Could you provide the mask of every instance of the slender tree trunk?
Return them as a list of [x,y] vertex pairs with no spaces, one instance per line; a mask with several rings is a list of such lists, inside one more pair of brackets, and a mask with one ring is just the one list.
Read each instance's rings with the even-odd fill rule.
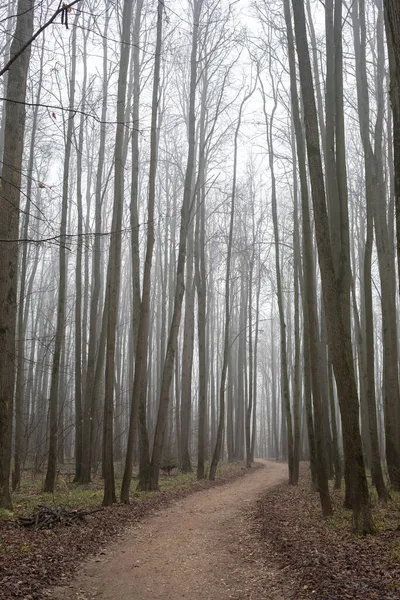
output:
[[[205,476],[205,433],[207,398],[207,372],[206,357],[207,353],[206,342],[206,317],[207,303],[205,249],[205,203],[206,199],[205,186],[205,169],[204,160],[200,153],[204,153],[204,122],[205,100],[204,98],[202,105],[201,123],[202,133],[199,145],[199,169],[198,210],[196,223],[195,258],[195,272],[198,303],[198,318],[197,322],[198,334],[199,378],[199,392],[198,445],[197,479],[203,479]],[[212,393],[209,400],[213,401],[213,395]]]
[[140,116],[139,112],[140,104],[140,53],[139,48],[141,24],[143,4],[143,0],[137,0],[136,4],[133,37],[133,43],[137,45],[133,49],[132,57],[133,63],[133,97],[132,118],[133,122],[132,141],[132,169],[131,192],[131,203],[130,208],[131,230],[132,273],[132,287],[133,299],[132,314],[133,342],[134,350],[136,350],[140,313],[141,298],[140,297],[140,260],[139,237],[138,205],[139,189],[139,132]]
[[[189,443],[190,420],[192,400],[192,378],[194,343],[195,315],[195,281],[193,273],[194,238],[193,229],[193,216],[189,227],[186,272],[185,309],[182,354],[181,385],[181,432],[182,454],[181,470],[186,473],[192,471],[188,445]],[[202,386],[202,379],[203,373],[199,372],[199,385]],[[200,348],[200,352],[203,352],[203,348]]]
[[82,99],[81,103],[82,109],[79,128],[79,135],[77,149],[77,215],[78,221],[77,232],[78,236],[75,275],[76,284],[75,297],[75,481],[80,482],[82,473],[83,447],[83,419],[82,396],[82,283],[83,223],[82,188],[82,165],[84,134],[84,125],[85,121],[84,116],[86,105],[87,67],[87,41],[84,37],[83,68]]
[[271,337],[270,341],[271,345],[271,391],[272,395],[271,406],[272,434],[273,441],[272,444],[273,457],[278,458],[280,457],[279,446],[277,404],[278,392],[277,388],[275,348],[274,315],[273,306],[271,302]]
[[258,278],[256,305],[256,324],[254,348],[254,366],[255,364],[254,372],[253,395],[253,427],[251,445],[251,462],[254,462],[257,432],[257,406],[258,392],[257,388],[258,380],[258,353],[259,331],[260,302],[261,284],[262,277],[259,271]]
[[248,327],[249,351],[248,364],[249,368],[248,383],[249,391],[248,396],[248,400],[246,408],[245,423],[246,449],[246,467],[250,468],[252,463],[251,452],[251,431],[253,404],[253,372],[254,368],[253,359],[253,334],[252,330],[253,312],[252,302],[253,300],[253,276],[255,256],[255,246],[254,217],[254,197],[251,198],[252,206],[253,231],[252,252],[248,273]]
[[[299,282],[301,270],[301,256],[299,231],[297,174],[294,169],[293,184],[294,207],[293,211],[294,221],[294,232],[293,236],[294,254],[294,323],[295,348],[294,365],[293,390],[294,435],[293,458],[293,484],[297,485],[299,477],[300,447],[300,415],[301,393],[301,376],[300,353],[300,315]],[[292,133],[292,146],[293,164],[296,164],[295,141]]]
[[[205,232],[206,176],[206,118],[208,83],[208,70],[207,63],[203,69],[200,117],[199,151],[198,164],[198,175],[196,189],[198,199],[195,238],[195,276],[198,305],[198,317],[197,322],[198,336],[199,382],[198,425],[198,446],[197,479],[203,479],[205,475],[206,437],[205,438],[208,381],[207,374],[207,299],[205,246],[206,242]],[[213,365],[208,370],[210,374],[211,388],[210,401],[212,414],[215,406]],[[211,413],[212,422],[211,439],[213,445],[215,434],[215,421]]]

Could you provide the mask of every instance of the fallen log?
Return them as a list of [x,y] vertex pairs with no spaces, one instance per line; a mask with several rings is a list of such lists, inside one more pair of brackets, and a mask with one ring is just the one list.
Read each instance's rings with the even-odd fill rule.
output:
[[62,507],[51,507],[43,505],[38,505],[34,513],[30,516],[20,516],[18,519],[18,524],[22,527],[35,531],[46,529],[50,529],[58,525],[69,526],[78,521],[82,520],[87,516],[103,510],[102,508],[87,510],[69,509]]

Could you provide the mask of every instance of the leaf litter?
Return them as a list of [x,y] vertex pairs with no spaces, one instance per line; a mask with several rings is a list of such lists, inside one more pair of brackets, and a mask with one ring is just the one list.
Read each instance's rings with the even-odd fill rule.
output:
[[293,590],[292,598],[298,600],[400,600],[400,527],[399,498],[395,498],[386,507],[375,501],[373,511],[378,531],[373,535],[361,537],[353,533],[351,527],[351,512],[343,509],[343,491],[332,491],[334,515],[326,519],[321,516],[318,494],[311,491],[310,478],[307,469],[303,467],[299,486],[280,485],[261,497],[251,509],[251,520],[262,544],[264,553],[269,553],[292,578]]

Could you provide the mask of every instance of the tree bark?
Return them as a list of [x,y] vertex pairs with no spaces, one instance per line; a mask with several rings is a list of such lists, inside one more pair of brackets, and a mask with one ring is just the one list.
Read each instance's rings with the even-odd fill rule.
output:
[[397,238],[398,283],[400,287],[400,6],[397,0],[383,0],[385,12],[385,23],[389,62],[390,78],[390,95],[393,117],[393,145],[394,167],[394,177],[395,207]]
[[[298,195],[297,174],[294,168],[293,181],[293,189],[294,205],[293,209],[294,231],[293,235],[294,257],[294,266],[293,270],[294,282],[294,327],[295,345],[293,387],[293,403],[294,425],[293,468],[293,484],[297,485],[299,478],[300,446],[300,415],[301,393],[301,376],[300,353],[300,317],[299,282],[301,271],[301,255],[299,229],[298,200]],[[293,164],[296,165],[295,137],[292,132],[292,146]]]
[[76,283],[75,296],[75,482],[81,481],[83,454],[83,422],[82,389],[82,278],[83,228],[82,165],[84,134],[84,125],[85,121],[84,116],[86,105],[87,69],[87,40],[85,36],[84,41],[83,64],[82,98],[81,102],[82,112],[80,119],[77,149],[77,190],[76,194],[77,208],[77,232],[78,236],[77,245],[75,276]]
[[[30,55],[29,47],[26,52],[22,53],[11,66],[8,76],[5,109],[4,140],[0,188],[0,205],[1,209],[0,230],[0,310],[0,341],[3,357],[0,363],[0,508],[11,508],[12,504],[9,486],[12,434],[13,400],[16,367],[15,340],[17,306],[18,240],[19,233],[21,174],[25,126],[25,102]],[[18,0],[16,27],[10,49],[10,57],[16,56],[33,33],[34,4],[33,0]]]
[[[206,200],[205,183],[205,160],[204,156],[205,148],[205,119],[206,83],[204,83],[200,121],[201,130],[199,144],[199,181],[197,193],[198,198],[195,243],[195,275],[198,304],[198,317],[197,321],[198,335],[199,379],[198,455],[197,472],[197,479],[203,479],[205,475],[205,432],[207,401],[207,367],[206,360],[207,356],[206,337],[207,299],[205,246],[206,242],[205,233],[205,204]],[[214,399],[211,394],[211,402]]]

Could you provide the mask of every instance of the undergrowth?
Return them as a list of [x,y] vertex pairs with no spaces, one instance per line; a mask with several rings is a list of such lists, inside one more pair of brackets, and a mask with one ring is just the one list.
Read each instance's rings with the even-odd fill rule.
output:
[[[390,495],[390,500],[386,503],[379,500],[375,487],[370,484],[369,488],[371,508],[375,526],[375,533],[378,534],[387,531],[397,531],[400,527],[400,493],[389,489]],[[333,489],[333,482],[332,484],[331,495],[334,513],[327,519],[327,525],[330,529],[347,530],[351,529],[352,525],[352,512],[344,507],[344,482],[342,482],[342,487],[338,490]]]
[[[93,477],[91,483],[83,485],[73,482],[73,464],[66,463],[58,472],[54,494],[43,492],[44,474],[36,474],[31,470],[23,471],[20,488],[13,495],[13,511],[0,509],[0,521],[10,521],[22,515],[31,514],[39,504],[50,506],[60,506],[72,509],[89,509],[101,505],[103,497],[103,479],[98,475]],[[196,472],[184,474],[176,470],[170,476],[161,473],[159,482],[160,492],[173,492],[185,489],[196,483]],[[136,492],[137,476],[137,471],[134,471],[131,487],[131,501],[138,502],[147,500],[159,492]],[[218,476],[222,477],[234,473],[243,469],[243,463],[234,463],[220,462],[218,469]],[[115,468],[116,476],[116,490],[118,496],[122,480],[122,465],[117,464]]]

